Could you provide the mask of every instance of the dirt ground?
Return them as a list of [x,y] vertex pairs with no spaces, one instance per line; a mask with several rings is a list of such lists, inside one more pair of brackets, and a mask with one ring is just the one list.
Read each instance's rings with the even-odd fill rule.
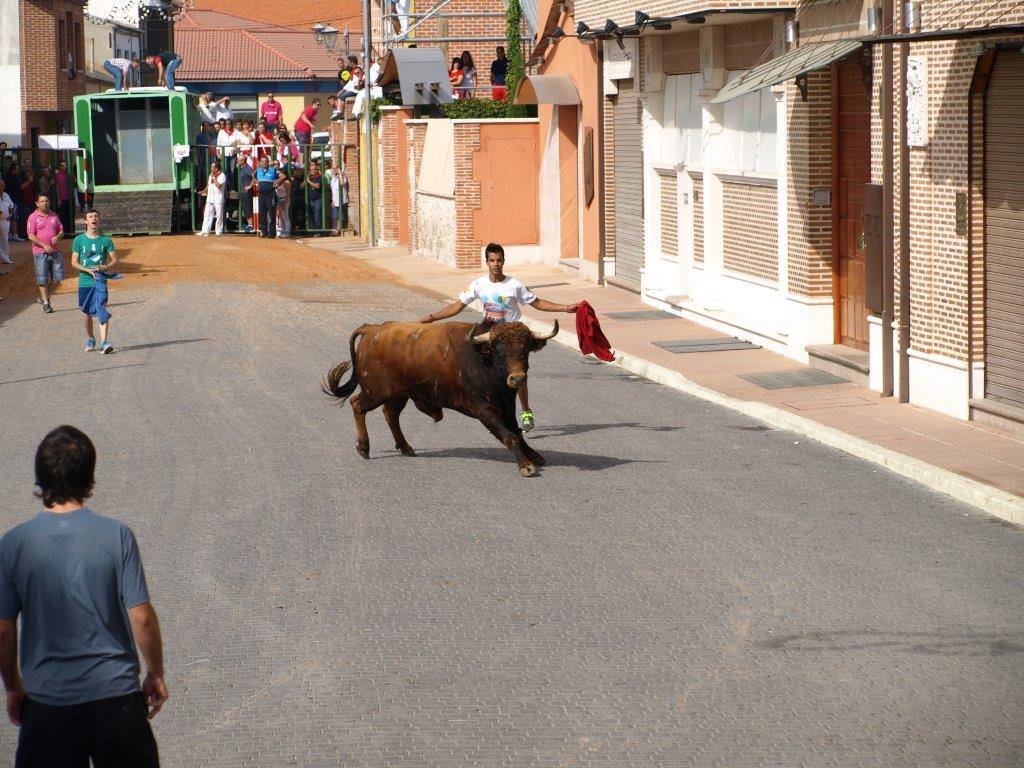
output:
[[[189,235],[114,237],[119,260],[117,270],[125,274],[124,287],[146,287],[168,283],[211,282],[257,284],[282,287],[313,283],[353,283],[387,279],[386,273],[342,254],[311,248],[299,241],[262,239],[242,236],[200,237]],[[34,275],[28,243],[11,243],[11,253],[17,264],[3,268],[9,273],[0,278],[0,297],[21,297],[35,292]],[[56,293],[74,292],[77,288],[76,273],[70,264],[70,239],[62,243],[67,278]]]

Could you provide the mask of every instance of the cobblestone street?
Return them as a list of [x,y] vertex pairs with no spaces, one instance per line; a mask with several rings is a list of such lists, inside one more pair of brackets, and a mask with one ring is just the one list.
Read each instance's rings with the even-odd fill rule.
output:
[[[368,416],[372,459],[357,456],[351,410],[319,392],[323,374],[348,354],[348,334],[362,322],[420,318],[443,301],[386,280],[369,267],[295,245],[245,240],[178,238],[127,241],[129,278],[111,290],[113,356],[82,353],[81,317],[71,292],[55,296],[52,316],[29,303],[25,262],[0,314],[0,393],[6,406],[0,467],[0,523],[4,530],[34,514],[32,455],[40,438],[56,424],[71,423],[90,433],[101,455],[93,509],[126,521],[136,531],[164,634],[171,699],[154,722],[164,765],[176,767],[593,766],[1014,768],[1024,762],[1024,533],[863,461],[635,377],[552,343],[531,359],[530,391],[539,426],[530,441],[550,462],[535,479],[519,478],[513,458],[480,424],[448,411],[440,424],[409,407],[402,423],[418,458],[399,456],[379,410]],[[12,764],[17,729],[0,725],[0,762]],[[244,274],[200,264],[207,255],[244,264]]]

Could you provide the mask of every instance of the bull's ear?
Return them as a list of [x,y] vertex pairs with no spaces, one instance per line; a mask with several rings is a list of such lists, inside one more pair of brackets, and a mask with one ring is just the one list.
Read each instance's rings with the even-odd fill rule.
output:
[[534,352],[539,351],[546,346],[547,340],[545,339],[538,339],[535,337],[532,342],[531,349]]

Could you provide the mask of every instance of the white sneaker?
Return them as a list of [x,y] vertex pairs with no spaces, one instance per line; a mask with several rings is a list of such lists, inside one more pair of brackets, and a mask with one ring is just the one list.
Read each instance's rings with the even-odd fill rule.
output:
[[209,233],[207,232],[198,232],[197,231],[196,236],[202,236],[204,237],[209,235]]

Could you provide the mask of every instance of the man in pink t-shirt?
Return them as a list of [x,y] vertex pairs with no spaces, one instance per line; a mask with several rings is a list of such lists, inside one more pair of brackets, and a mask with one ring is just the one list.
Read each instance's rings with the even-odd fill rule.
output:
[[275,95],[273,92],[267,94],[267,99],[260,107],[260,116],[265,120],[267,125],[270,130],[276,133],[283,120],[283,108],[280,102],[276,102]]
[[322,101],[318,98],[314,98],[311,103],[302,113],[294,125],[294,132],[297,144],[302,145],[307,145],[311,143],[313,133],[315,129],[317,115]]
[[63,235],[63,227],[59,217],[50,208],[50,199],[45,195],[39,195],[36,199],[36,210],[28,217],[27,226],[28,238],[32,244],[36,281],[40,294],[39,302],[46,314],[54,312],[50,303],[51,285],[56,286],[64,279],[64,264],[58,245]]

